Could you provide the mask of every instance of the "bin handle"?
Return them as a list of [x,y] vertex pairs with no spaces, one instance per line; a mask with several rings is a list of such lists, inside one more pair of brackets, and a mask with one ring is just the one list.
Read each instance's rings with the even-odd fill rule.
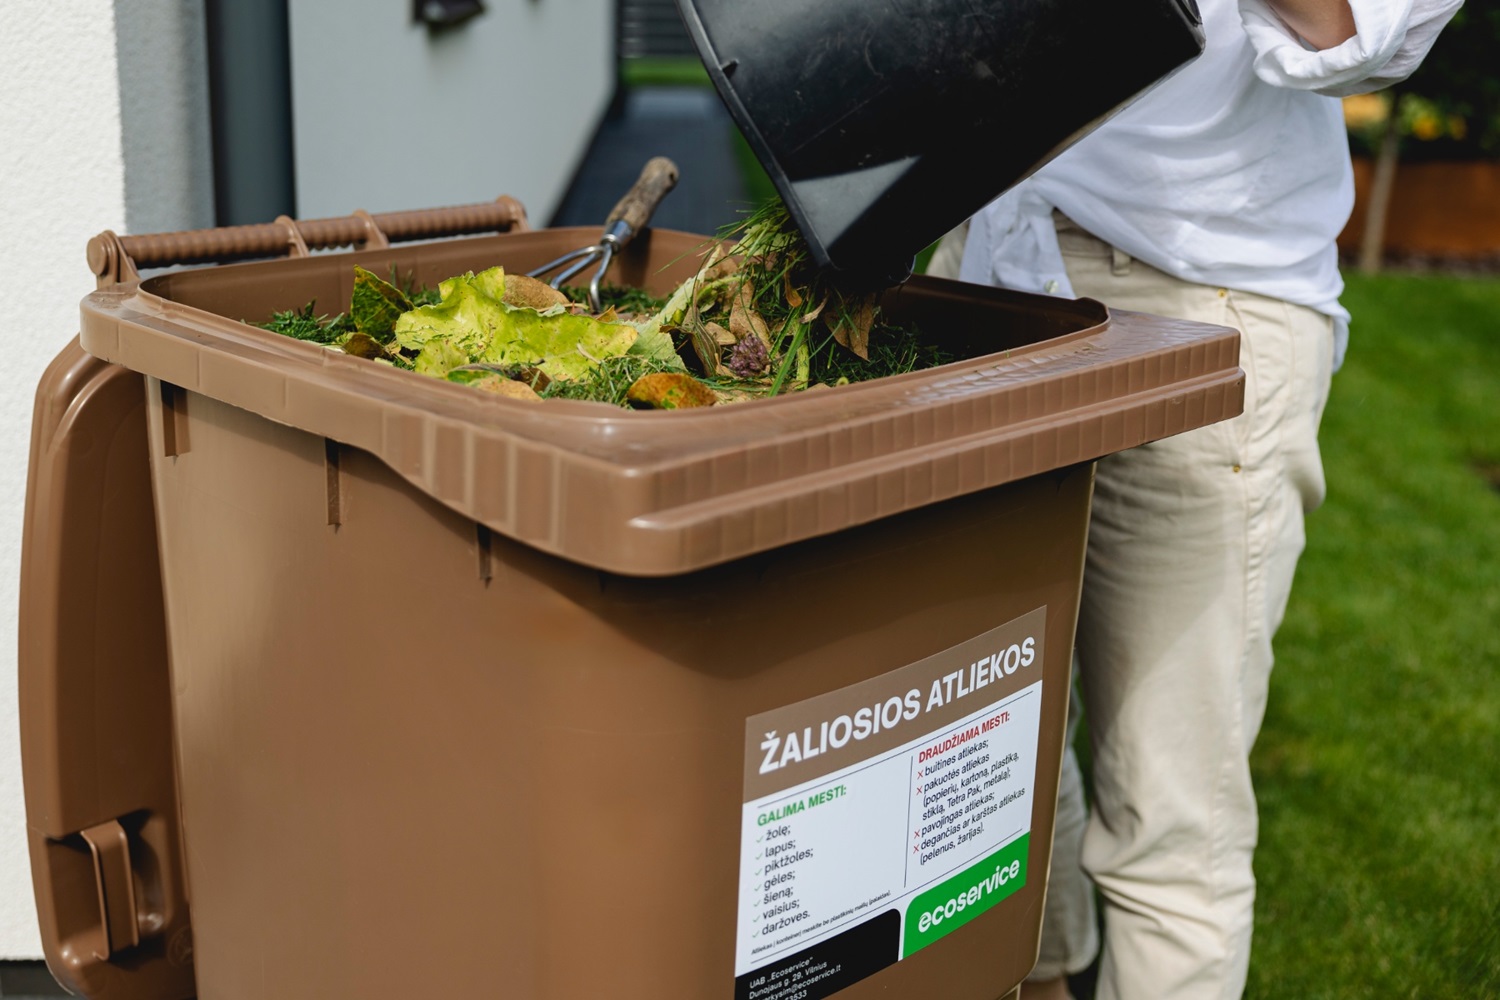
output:
[[101,923],[103,933],[92,956],[101,963],[107,961],[116,953],[139,944],[140,938],[136,912],[135,877],[131,863],[127,833],[116,819],[82,830],[79,834],[89,847],[93,862]]
[[349,216],[296,221],[284,216],[268,223],[124,237],[107,230],[89,241],[86,259],[100,286],[139,280],[138,268],[191,264],[220,263],[248,258],[305,255],[308,251],[351,246],[378,248],[399,242],[490,232],[528,231],[530,227],[523,204],[508,195],[489,202],[433,209],[372,214],[361,210]]
[[380,228],[377,219],[364,209],[358,209],[352,214],[364,222],[365,226],[365,237],[363,244],[366,249],[383,249],[390,246],[390,241]]
[[274,221],[274,225],[280,227],[283,232],[286,245],[284,251],[286,256],[294,258],[305,258],[311,255],[311,251],[306,240],[302,234],[297,220],[285,215],[280,215]]

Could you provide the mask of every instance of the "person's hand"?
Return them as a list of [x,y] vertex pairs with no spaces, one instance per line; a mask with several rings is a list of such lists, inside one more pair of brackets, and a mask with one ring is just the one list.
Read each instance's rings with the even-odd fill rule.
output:
[[1294,32],[1317,49],[1330,49],[1355,36],[1357,30],[1349,0],[1266,0]]

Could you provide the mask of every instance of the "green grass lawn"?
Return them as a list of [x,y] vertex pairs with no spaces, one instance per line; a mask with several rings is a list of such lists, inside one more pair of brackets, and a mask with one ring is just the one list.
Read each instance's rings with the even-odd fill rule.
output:
[[622,84],[627,87],[656,86],[712,87],[707,71],[696,57],[646,57],[623,60],[620,69]]
[[1355,318],[1350,359],[1335,381],[1321,436],[1330,490],[1328,503],[1308,520],[1309,540],[1286,621],[1278,637],[1269,711],[1253,760],[1263,822],[1256,867],[1260,885],[1249,993],[1250,998],[1500,998],[1500,486],[1500,281],[1426,276],[1353,277],[1345,301]]

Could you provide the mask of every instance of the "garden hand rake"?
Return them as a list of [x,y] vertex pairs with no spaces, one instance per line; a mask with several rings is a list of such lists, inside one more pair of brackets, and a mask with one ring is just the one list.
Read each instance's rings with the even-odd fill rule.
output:
[[550,282],[551,287],[558,288],[564,283],[597,261],[598,266],[589,284],[589,301],[592,312],[601,313],[600,283],[617,251],[624,248],[647,223],[661,201],[676,185],[679,175],[677,164],[665,157],[655,157],[646,164],[639,178],[611,212],[604,225],[604,233],[598,243],[572,251],[528,273],[529,277],[538,278],[557,269],[563,268]]

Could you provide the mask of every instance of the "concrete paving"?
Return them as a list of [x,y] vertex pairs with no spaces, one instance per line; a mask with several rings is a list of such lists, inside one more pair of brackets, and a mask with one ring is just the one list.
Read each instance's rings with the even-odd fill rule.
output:
[[57,984],[42,961],[2,961],[0,965],[0,997],[4,1000],[48,1000],[69,995]]

